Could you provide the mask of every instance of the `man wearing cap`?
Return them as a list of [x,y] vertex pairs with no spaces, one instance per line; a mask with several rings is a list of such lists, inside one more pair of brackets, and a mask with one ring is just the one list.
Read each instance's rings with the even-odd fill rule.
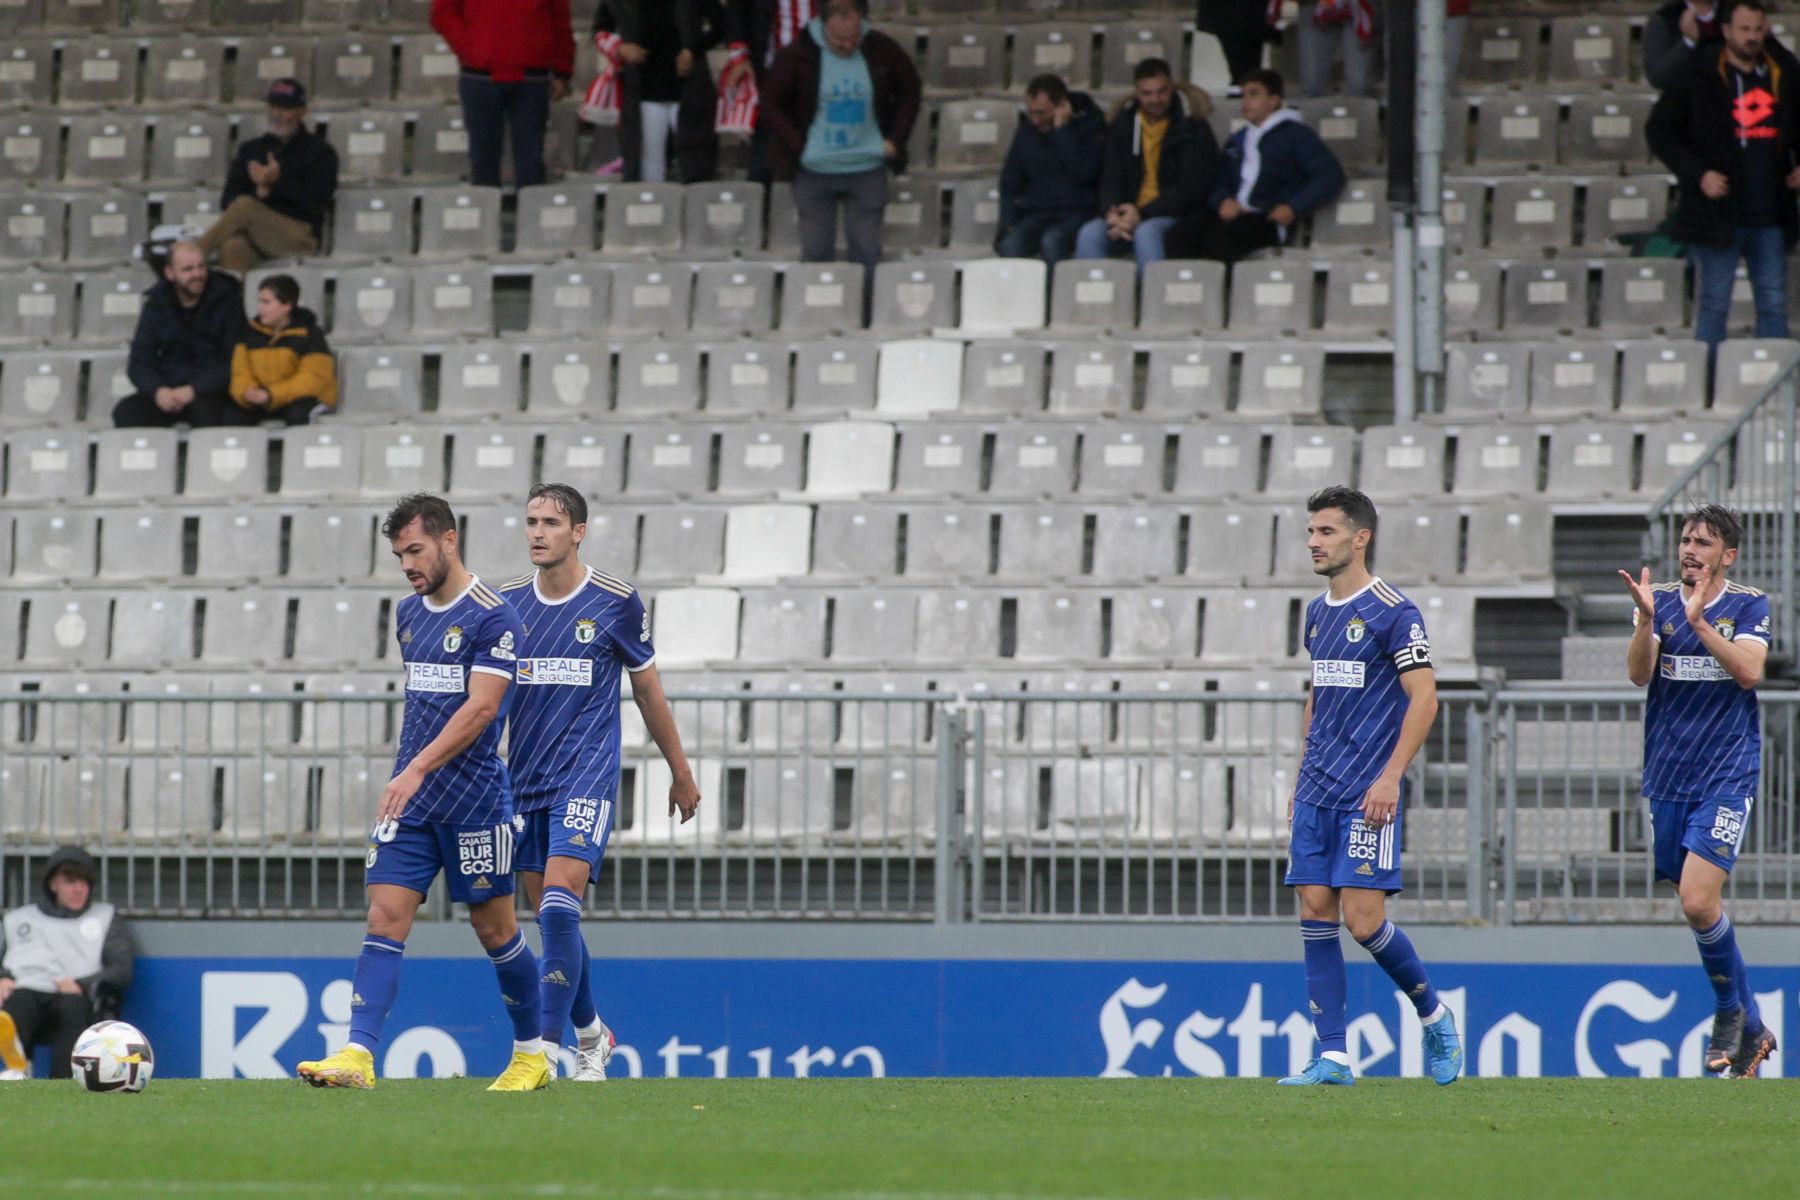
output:
[[332,205],[337,186],[338,162],[334,147],[306,127],[307,91],[297,78],[274,80],[266,97],[269,132],[239,144],[223,192],[220,219],[198,239],[208,258],[216,252],[220,268],[240,273],[268,260],[318,252],[324,220]]

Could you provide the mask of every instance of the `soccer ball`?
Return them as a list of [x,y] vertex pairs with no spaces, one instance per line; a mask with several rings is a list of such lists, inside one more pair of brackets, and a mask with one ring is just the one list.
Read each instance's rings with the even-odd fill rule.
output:
[[95,1093],[116,1092],[140,1092],[147,1086],[153,1076],[153,1053],[147,1038],[136,1027],[121,1021],[103,1021],[90,1027],[80,1035],[71,1055],[72,1076],[84,1090]]

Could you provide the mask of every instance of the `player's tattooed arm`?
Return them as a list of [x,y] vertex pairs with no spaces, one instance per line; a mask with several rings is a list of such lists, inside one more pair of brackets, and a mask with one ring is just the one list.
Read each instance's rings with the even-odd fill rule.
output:
[[1365,823],[1374,829],[1393,823],[1399,806],[1401,781],[1409,765],[1423,745],[1435,720],[1438,708],[1434,670],[1427,668],[1408,671],[1400,675],[1401,686],[1407,698],[1407,708],[1394,749],[1381,774],[1365,794],[1363,809]]
[[685,755],[673,715],[654,664],[630,673],[633,698],[638,707],[646,728],[670,768],[672,781],[669,796],[669,815],[679,812],[681,822],[685,823],[693,817],[702,798]]
[[1619,574],[1627,586],[1635,607],[1635,627],[1627,652],[1627,674],[1632,684],[1641,687],[1648,685],[1653,675],[1656,664],[1656,648],[1655,607],[1649,569],[1644,567],[1638,580],[1622,569]]
[[1705,611],[1712,580],[1710,568],[1700,568],[1689,598],[1683,606],[1687,622],[1704,646],[1743,690],[1753,689],[1761,683],[1768,650],[1767,644],[1753,638],[1728,639],[1706,618]]
[[451,717],[437,737],[423,748],[386,786],[378,806],[377,824],[398,819],[422,785],[426,776],[467,749],[497,716],[510,679],[484,671],[470,674],[467,698]]

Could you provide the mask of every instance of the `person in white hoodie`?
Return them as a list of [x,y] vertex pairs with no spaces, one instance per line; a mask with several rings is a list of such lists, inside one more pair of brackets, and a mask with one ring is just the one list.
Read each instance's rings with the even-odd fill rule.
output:
[[1295,111],[1284,107],[1284,83],[1279,73],[1262,68],[1247,75],[1242,86],[1242,114],[1247,124],[1229,138],[1223,153],[1223,161],[1205,211],[1180,222],[1167,233],[1167,247],[1170,258],[1205,258],[1232,263],[1257,251],[1285,243],[1297,221],[1334,200],[1345,185],[1344,171],[1333,153]]

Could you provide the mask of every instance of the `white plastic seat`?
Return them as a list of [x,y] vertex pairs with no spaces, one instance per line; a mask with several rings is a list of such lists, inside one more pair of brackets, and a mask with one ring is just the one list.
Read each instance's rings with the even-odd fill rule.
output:
[[1649,153],[1644,134],[1646,122],[1653,104],[1652,97],[1589,95],[1575,97],[1570,108],[1563,158],[1564,163],[1590,171],[1595,164],[1618,163],[1628,168],[1647,162]]
[[1474,162],[1481,168],[1552,165],[1556,158],[1556,140],[1560,114],[1558,102],[1552,97],[1509,97],[1480,105],[1478,114]]
[[1685,328],[1685,263],[1672,259],[1612,260],[1601,265],[1599,328],[1642,336]]
[[1498,17],[1470,17],[1465,34],[1465,49],[1461,61],[1461,76],[1471,84],[1505,85],[1532,82],[1536,78],[1540,45],[1543,39],[1543,21],[1514,14]]
[[999,597],[991,592],[960,592],[926,591],[919,594],[916,645],[918,660],[922,663],[961,665],[994,659],[999,653],[1000,626]]
[[791,367],[787,347],[769,340],[710,346],[707,350],[706,408],[711,413],[780,413],[788,410],[791,390]]
[[1093,660],[1099,658],[1101,643],[1100,596],[1091,592],[1073,592],[1042,588],[1034,588],[1018,596],[1015,658],[1021,661],[1060,662],[1067,660]]
[[1116,592],[1113,597],[1113,635],[1110,658],[1114,661],[1137,663],[1178,663],[1192,660],[1197,654],[1198,630],[1198,606],[1193,592],[1133,587]]
[[376,511],[332,508],[302,508],[289,515],[287,576],[292,579],[317,584],[345,581],[360,582],[375,578],[391,584],[396,570],[389,543],[381,543],[379,560],[375,553],[379,520]]
[[776,589],[755,589],[742,592],[743,603],[739,653],[739,661],[781,665],[812,663],[823,659],[826,651],[827,597],[823,592],[783,587]]
[[0,52],[0,103],[11,105],[48,105],[53,96],[54,43],[45,39],[13,38],[18,29],[7,29],[9,12],[15,14],[28,6],[21,0],[0,8],[0,28],[12,43]]
[[146,126],[141,118],[104,114],[72,117],[69,123],[67,148],[62,178],[68,184],[132,184],[142,180],[145,168]]
[[1382,513],[1375,553],[1379,571],[1384,578],[1402,581],[1422,581],[1434,578],[1454,580],[1458,575],[1462,522],[1455,508],[1439,505],[1415,504],[1385,508]]
[[1009,102],[980,98],[946,102],[938,107],[937,147],[933,165],[940,170],[996,169],[1001,165],[1016,119],[1016,108]]
[[1731,338],[1717,348],[1713,377],[1712,409],[1726,415],[1734,415],[1762,393],[1800,346],[1790,339],[1769,339]]
[[1651,497],[1659,496],[1697,463],[1709,448],[1728,428],[1723,422],[1704,418],[1664,419],[1656,421],[1646,430],[1639,493]]
[[1586,184],[1583,243],[1592,252],[1615,250],[1621,246],[1620,238],[1626,234],[1650,232],[1666,218],[1668,204],[1668,189],[1665,183],[1653,178],[1595,178]]
[[8,274],[0,277],[0,343],[47,342],[55,343],[71,341],[74,334],[76,309],[74,278],[69,276]]
[[1441,495],[1445,487],[1445,465],[1447,457],[1447,433],[1441,429],[1415,423],[1407,426],[1377,426],[1364,429],[1362,437],[1362,469],[1365,479],[1381,481],[1381,494],[1427,498]]
[[941,228],[941,189],[935,181],[913,180],[896,182],[890,188],[884,209],[880,234],[881,245],[888,253],[936,250],[939,243]]
[[467,173],[469,165],[469,133],[460,108],[434,106],[421,108],[412,135],[409,178],[418,183],[454,183]]
[[953,325],[957,285],[956,267],[951,263],[883,262],[876,267],[872,295],[871,331],[890,336],[920,334]]
[[747,424],[734,424],[722,428],[720,438],[717,493],[722,496],[770,495],[800,490],[804,465],[804,430],[794,426],[754,426]]
[[168,509],[131,509],[127,510],[102,510],[100,514],[99,577],[106,580],[137,581],[178,577],[182,571],[183,518],[179,512]]
[[1005,82],[1006,54],[1006,28],[996,25],[963,25],[943,28],[929,39],[921,70],[924,84],[929,89],[962,92],[999,90]]
[[1305,497],[1327,486],[1351,482],[1353,475],[1352,462],[1356,441],[1355,430],[1342,426],[1284,426],[1275,427],[1271,440],[1268,478],[1264,493],[1274,496]]
[[[815,580],[865,580],[897,575],[900,509],[887,506],[836,503],[819,505],[813,523],[813,559],[809,575]],[[840,623],[833,656],[842,658],[846,635],[853,636],[864,627],[857,623]],[[842,618],[845,603],[862,595],[860,590],[839,596],[839,613]],[[910,647],[912,622],[906,621],[906,645]]]
[[298,667],[338,667],[364,668],[382,653],[382,633],[379,615],[381,595],[366,591],[314,589],[298,592],[292,662]]
[[138,84],[138,50],[135,41],[119,37],[101,35],[71,40],[65,49],[59,83],[59,103],[65,107],[110,105],[127,106],[135,102]]
[[962,504],[922,505],[910,507],[907,516],[907,538],[904,574],[911,580],[926,583],[939,583],[947,580],[984,578],[991,573],[990,526],[995,518]]
[[177,106],[199,106],[218,102],[222,98],[224,43],[213,38],[155,38],[149,41],[144,76],[144,96],[147,103]]
[[84,277],[78,314],[79,341],[117,344],[129,342],[136,328],[143,301],[143,272],[123,269]]
[[806,494],[813,499],[853,498],[872,492],[886,492],[892,487],[895,428],[886,422],[840,421],[810,426]]
[[169,186],[196,186],[221,179],[229,166],[230,126],[226,117],[201,113],[192,113],[181,119],[172,118],[159,122],[152,137],[148,179],[151,183]]
[[1567,333],[1587,328],[1587,269],[1585,264],[1540,261],[1516,263],[1507,271],[1505,297],[1505,328],[1510,333],[1528,332]]
[[1021,85],[1038,74],[1055,73],[1074,89],[1092,86],[1094,76],[1092,57],[1093,31],[1088,25],[1071,22],[1053,24],[1034,22],[1020,25],[1014,30],[1010,75],[1015,84]]
[[696,508],[663,505],[646,509],[642,517],[637,571],[640,580],[665,580],[685,584],[697,580],[715,581],[723,569],[724,540],[727,511],[717,508]]
[[1453,334],[1484,333],[1498,330],[1500,325],[1501,272],[1500,263],[1489,261],[1453,260],[1447,265],[1445,288],[1445,318],[1447,330]]
[[1488,343],[1477,345],[1452,345],[1447,356],[1445,401],[1443,410],[1446,415],[1472,417],[1519,415],[1527,409],[1530,395],[1530,346],[1525,344]]
[[1371,182],[1352,182],[1347,184],[1336,200],[1312,214],[1312,250],[1337,253],[1377,250],[1387,245],[1392,233],[1391,222],[1383,184]]
[[1042,261],[1025,259],[985,259],[967,263],[963,267],[960,330],[977,335],[999,335],[1018,331],[1039,329],[1044,326],[1046,267]]
[[1100,82],[1107,87],[1130,88],[1136,64],[1147,58],[1159,58],[1171,64],[1178,70],[1185,61],[1182,24],[1172,21],[1114,20],[1107,25],[1102,49]]
[[951,216],[949,247],[952,251],[990,253],[998,231],[1000,208],[1000,193],[997,180],[992,177],[948,180]]
[[8,470],[6,495],[9,500],[65,500],[86,495],[88,490],[87,437],[56,430],[32,430],[12,434],[7,439]]
[[10,116],[0,116],[0,182],[14,185],[57,180],[60,162],[60,126],[53,120],[46,120],[42,114],[27,112]]
[[0,262],[53,264],[64,258],[65,244],[64,226],[68,205],[65,198],[26,193],[0,197]]
[[884,415],[899,417],[921,416],[936,412],[953,411],[959,406],[962,394],[963,346],[957,341],[922,339],[918,340],[883,342],[879,353],[876,411]]
[[86,412],[92,418],[104,418],[121,399],[136,393],[136,389],[130,380],[128,372],[128,351],[121,349],[109,351],[89,351],[83,355],[87,365],[87,379],[85,388]]
[[1225,264],[1208,261],[1161,260],[1145,266],[1142,282],[1142,310],[1138,327],[1145,333],[1178,334],[1223,329],[1225,322]]
[[443,39],[435,34],[421,34],[399,38],[399,81],[396,95],[405,98],[410,105],[456,100],[460,66],[455,53]]
[[1208,665],[1252,665],[1289,661],[1288,627],[1291,598],[1286,592],[1247,589],[1233,592],[1210,592],[1205,596],[1200,661]]
[[[265,94],[271,84],[282,78],[297,78],[310,84],[314,81],[313,38],[292,29],[268,29],[267,33],[242,38],[238,43],[234,95],[250,100]],[[297,12],[300,3],[289,6]]]
[[1004,579],[1025,581],[1074,580],[1082,571],[1084,513],[1075,506],[1041,505],[999,509],[1000,533],[998,548],[998,575]]
[[1554,17],[1550,22],[1548,77],[1551,83],[1583,83],[1596,86],[1615,87],[1629,79],[1631,72],[1631,45],[1630,24],[1625,17],[1580,16]]
[[711,661],[727,661],[737,659],[741,599],[736,591],[724,588],[674,588],[664,590],[655,597],[653,608],[654,636],[659,664],[664,666],[699,665]]
[[1502,180],[1495,185],[1493,196],[1493,215],[1490,245],[1496,251],[1540,251],[1568,247],[1574,243],[1575,184],[1564,180],[1530,179],[1526,180]]
[[194,600],[191,592],[134,590],[116,603],[107,661],[115,665],[144,668],[184,664],[193,658]]
[[1546,581],[1552,577],[1552,517],[1548,505],[1528,504],[1484,504],[1471,507],[1469,516],[1467,560],[1461,582],[1506,585]]
[[[410,193],[394,189],[345,189],[335,199],[332,243],[334,256],[356,258],[396,258],[411,255],[414,235],[413,203]],[[359,136],[370,137],[374,134],[351,134],[352,138]]]
[[229,583],[274,579],[280,572],[282,544],[282,516],[274,509],[246,506],[204,509],[198,515],[196,579]]
[[530,331],[534,334],[590,337],[607,324],[611,276],[604,268],[589,264],[572,265],[555,264],[539,268],[532,276],[530,303]]
[[1391,264],[1360,261],[1331,263],[1328,269],[1325,291],[1324,329],[1327,334],[1385,335],[1393,323]]

